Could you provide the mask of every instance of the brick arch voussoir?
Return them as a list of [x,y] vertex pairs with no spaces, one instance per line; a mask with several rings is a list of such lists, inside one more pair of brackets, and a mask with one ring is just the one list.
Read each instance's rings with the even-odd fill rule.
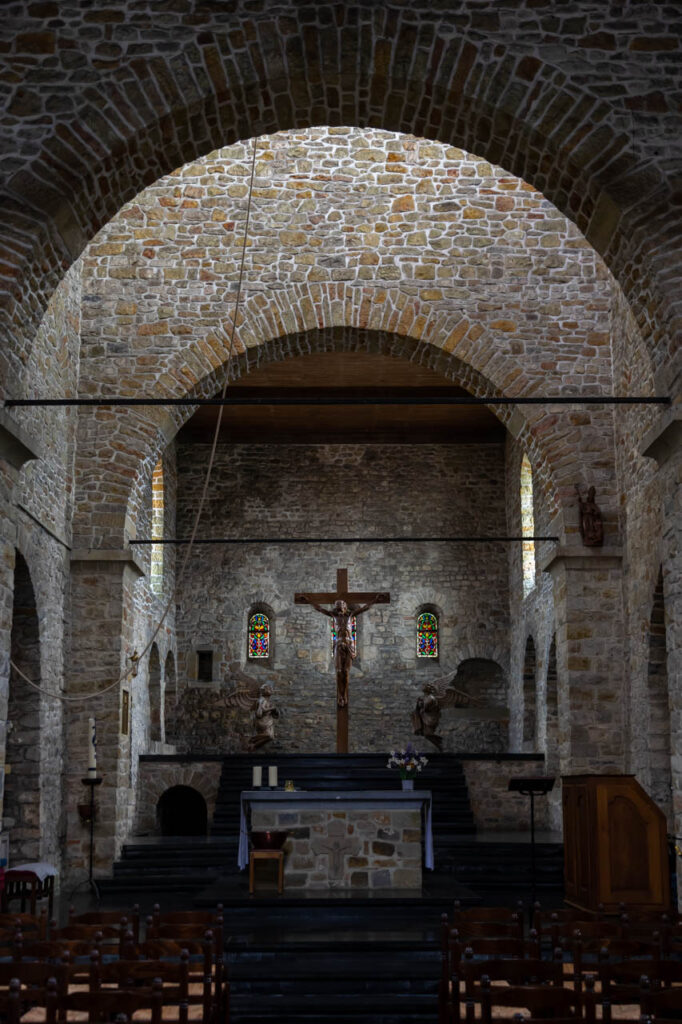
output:
[[[466,360],[451,351],[459,329],[445,314],[426,315],[421,305],[413,300],[403,303],[398,289],[353,289],[340,284],[285,290],[269,301],[253,296],[245,302],[231,360],[229,328],[206,339],[195,339],[189,349],[176,356],[186,361],[192,350],[207,371],[186,394],[190,397],[211,397],[221,391],[227,379],[236,381],[264,364],[319,351],[371,351],[403,358],[439,372],[477,397],[508,393],[498,382],[492,381],[475,367],[475,361],[483,362],[493,339],[487,331],[471,337]],[[125,541],[125,523],[135,521],[134,511],[141,498],[160,453],[194,411],[192,406],[180,408],[157,407],[138,438],[147,441],[137,451],[137,472],[131,477],[127,507],[107,514],[107,521],[118,534],[118,543]],[[536,486],[546,501],[551,517],[562,516],[562,507],[548,455],[552,434],[534,433],[532,425],[513,406],[490,406],[502,423],[522,439],[536,472]],[[107,503],[107,480],[116,472],[104,459],[91,479],[97,479],[99,492]],[[527,382],[523,373],[513,378],[514,393],[521,393]],[[118,417],[121,425],[145,418],[145,412],[140,409],[135,417]]]
[[[75,120],[59,136],[48,136],[33,162],[10,182],[11,197],[18,207],[45,215],[72,259],[124,203],[152,181],[187,162],[231,142],[268,132],[321,124],[383,127],[457,145],[500,165],[534,185],[582,230],[619,279],[624,273],[626,254],[632,253],[634,233],[642,241],[633,248],[646,264],[654,250],[646,215],[650,201],[668,198],[666,183],[651,161],[639,156],[631,135],[618,127],[607,103],[557,73],[557,68],[536,55],[524,60],[522,41],[502,59],[481,41],[478,33],[451,21],[449,11],[426,11],[440,55],[416,78],[398,48],[381,45],[381,40],[415,36],[421,17],[419,10],[377,10],[360,38],[344,4],[314,5],[316,26],[326,17],[325,38],[334,37],[333,45],[303,48],[294,56],[288,52],[277,18],[249,11],[249,39],[256,21],[260,42],[267,41],[269,59],[265,63],[246,42],[237,60],[233,49],[242,12],[234,12],[230,33],[215,33],[212,39],[211,74],[195,75],[195,27],[188,28],[186,44],[174,54],[172,66],[162,55],[154,66],[164,73],[148,72],[154,84],[142,106],[136,74],[127,79],[122,66],[112,81],[102,74],[93,90],[99,90],[102,117],[86,127]],[[44,255],[35,250],[7,270],[8,287],[0,299],[17,307],[17,280]],[[650,320],[640,281],[630,278],[622,282],[643,320]],[[178,72],[194,84],[179,104],[175,80]],[[302,37],[310,8],[293,9]],[[373,38],[366,60],[359,60],[359,43]],[[480,83],[494,80],[494,89],[481,90]],[[325,83],[326,89],[308,88],[307,82]]]

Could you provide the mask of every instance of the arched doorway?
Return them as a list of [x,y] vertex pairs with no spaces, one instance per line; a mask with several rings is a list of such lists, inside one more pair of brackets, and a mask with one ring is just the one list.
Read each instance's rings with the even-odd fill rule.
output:
[[182,785],[176,785],[165,791],[160,798],[157,804],[157,819],[161,836],[206,836],[208,820],[206,802],[203,796],[194,788]]
[[533,638],[529,636],[526,643],[523,672],[523,752],[534,752],[536,744],[536,653]]
[[[4,827],[10,830],[10,863],[40,860],[40,694],[12,670],[10,675],[6,753],[7,774],[4,802]],[[40,637],[35,595],[27,563],[18,552],[15,561],[13,612],[11,636],[11,660],[31,679],[40,684]]]
[[161,668],[158,647],[154,643],[150,649],[149,662],[149,696],[150,718],[150,738],[152,742],[162,740],[161,719]]

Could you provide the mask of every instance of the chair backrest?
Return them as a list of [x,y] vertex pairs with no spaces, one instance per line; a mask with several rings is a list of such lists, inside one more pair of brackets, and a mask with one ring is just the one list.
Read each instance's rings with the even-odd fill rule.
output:
[[448,942],[450,966],[452,966],[463,958],[466,948],[471,947],[475,956],[496,958],[505,957],[531,958],[540,959],[540,945],[536,935],[532,932],[528,940],[511,937],[493,937],[485,936],[463,939],[456,928],[450,931]]
[[466,995],[467,1021],[471,1022],[475,1021],[475,1002],[481,1001],[481,1024],[491,1024],[493,1017],[493,1008],[525,1008],[534,1016],[561,1015],[565,1017],[580,1020],[582,1016],[581,997],[575,990],[552,985],[492,986],[488,977],[483,976],[480,985],[472,993]]
[[465,986],[467,992],[481,982],[481,978],[485,976],[492,981],[505,981],[512,985],[547,984],[562,986],[564,980],[563,959],[555,958],[549,961],[534,958],[512,959],[506,958],[498,959],[476,960],[470,947],[464,957],[454,969]]
[[68,1014],[70,1012],[88,1014],[88,1020],[112,1020],[123,1014],[130,1020],[134,1013],[141,1011],[151,1011],[151,1024],[161,1024],[163,1005],[174,1005],[169,993],[168,1002],[164,1001],[164,989],[162,979],[158,977],[152,983],[151,987],[143,987],[136,989],[103,989],[99,991],[71,991],[66,995],[59,998],[59,1012]]
[[85,912],[76,914],[74,906],[69,908],[68,925],[90,925],[113,926],[124,932],[132,931],[136,942],[139,938],[140,916],[139,905],[135,904],[130,911],[106,911],[98,910]]

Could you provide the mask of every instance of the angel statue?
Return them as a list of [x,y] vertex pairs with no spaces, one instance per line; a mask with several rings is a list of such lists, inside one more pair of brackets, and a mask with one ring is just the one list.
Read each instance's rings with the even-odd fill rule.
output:
[[438,750],[442,750],[443,738],[437,733],[442,710],[448,707],[464,707],[481,703],[469,694],[448,684],[447,677],[443,677],[433,682],[426,681],[423,686],[423,695],[418,697],[415,708],[412,714],[412,724],[415,735],[420,735],[434,744]]
[[279,716],[279,710],[271,704],[271,699],[273,692],[273,687],[268,683],[261,684],[256,680],[238,671],[238,687],[227,696],[226,701],[227,707],[236,707],[253,712],[254,733],[248,740],[247,751],[252,752],[275,739],[275,721]]

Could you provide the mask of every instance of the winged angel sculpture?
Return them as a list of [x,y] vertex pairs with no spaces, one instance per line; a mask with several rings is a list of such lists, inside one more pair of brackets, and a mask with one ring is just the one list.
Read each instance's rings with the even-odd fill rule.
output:
[[449,707],[481,706],[482,702],[469,694],[450,685],[456,676],[425,682],[423,686],[423,694],[418,697],[415,708],[412,714],[412,721],[414,733],[423,737],[433,743],[438,750],[442,749],[443,739],[438,733],[438,729],[442,710]]
[[279,715],[279,710],[271,704],[271,699],[273,692],[273,687],[268,683],[263,684],[238,670],[233,673],[237,681],[237,687],[226,698],[226,707],[235,707],[252,712],[254,731],[248,741],[247,749],[250,753],[256,750],[275,739],[275,722]]

